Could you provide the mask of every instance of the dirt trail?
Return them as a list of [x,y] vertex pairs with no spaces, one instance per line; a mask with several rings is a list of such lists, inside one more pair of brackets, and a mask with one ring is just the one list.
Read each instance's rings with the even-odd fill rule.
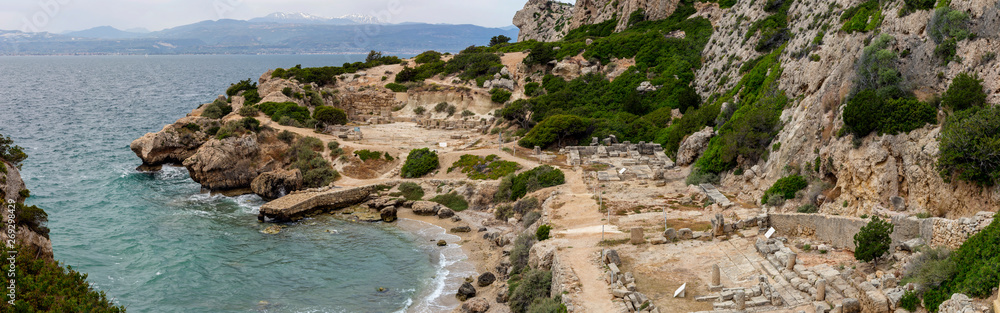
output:
[[[603,278],[604,272],[598,262],[601,249],[598,245],[601,239],[602,235],[600,226],[605,223],[604,214],[598,211],[597,205],[592,198],[593,194],[582,179],[583,173],[581,169],[575,172],[566,172],[567,184],[562,188],[563,194],[559,196],[561,200],[565,200],[565,204],[550,211],[551,221],[556,231],[556,238],[566,239],[565,246],[559,247],[560,260],[568,261],[568,265],[579,278],[580,286],[580,293],[574,297],[578,312],[616,312],[617,308],[613,304],[613,300],[609,290],[609,286]],[[607,236],[622,236],[620,232],[608,225],[604,228]]]

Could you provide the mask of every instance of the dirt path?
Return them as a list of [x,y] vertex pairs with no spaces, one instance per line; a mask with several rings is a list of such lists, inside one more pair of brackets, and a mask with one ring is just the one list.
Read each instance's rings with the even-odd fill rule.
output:
[[[578,312],[616,312],[617,308],[613,304],[613,299],[609,291],[609,286],[603,278],[604,272],[598,261],[601,249],[598,245],[602,236],[602,226],[604,222],[604,214],[598,211],[597,203],[592,199],[593,193],[584,182],[582,169],[575,172],[567,172],[567,184],[561,189],[564,193],[558,197],[566,202],[561,207],[550,210],[551,221],[556,231],[556,237],[566,240],[565,246],[559,247],[560,260],[566,260],[569,266],[578,277],[580,284],[580,292],[573,297]],[[620,237],[623,235],[610,225],[603,227],[608,237]]]

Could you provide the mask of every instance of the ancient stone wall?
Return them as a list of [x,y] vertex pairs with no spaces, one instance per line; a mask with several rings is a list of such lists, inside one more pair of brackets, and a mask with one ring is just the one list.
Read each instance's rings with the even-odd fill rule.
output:
[[396,94],[392,93],[369,91],[360,91],[356,92],[342,93],[339,98],[340,102],[340,106],[347,114],[349,120],[367,122],[373,118],[380,117],[391,119],[393,106],[402,105],[396,98]]
[[[970,237],[992,223],[994,212],[979,212],[972,218],[962,218],[955,220],[940,218],[919,219],[915,217],[895,217],[890,220],[894,226],[894,231],[891,235],[893,248],[909,240],[918,238],[930,246],[946,246],[953,249],[957,248]],[[779,236],[795,236],[810,237],[827,242],[835,246],[854,249],[853,237],[869,220],[860,218],[814,214],[782,213],[778,214],[769,214],[770,225],[777,230]]]
[[329,188],[297,192],[262,205],[259,212],[258,219],[269,218],[281,221],[297,220],[318,209],[337,209],[346,207],[366,201],[374,191],[388,184],[378,184],[346,189],[333,189]]

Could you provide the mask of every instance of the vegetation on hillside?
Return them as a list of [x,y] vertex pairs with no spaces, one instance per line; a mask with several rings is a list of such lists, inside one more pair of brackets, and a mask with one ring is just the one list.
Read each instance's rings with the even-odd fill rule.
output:
[[801,175],[792,175],[777,180],[770,188],[766,190],[761,200],[762,204],[774,203],[773,198],[786,199],[793,199],[798,191],[805,189],[808,185],[808,183]]
[[847,32],[867,32],[877,29],[881,24],[884,18],[882,14],[882,10],[879,6],[879,0],[869,0],[869,1],[859,4],[844,11],[840,21],[844,23],[841,30]]
[[1000,283],[1000,234],[1000,219],[994,219],[992,223],[981,231],[971,237],[965,242],[953,253],[948,256],[948,260],[953,263],[954,269],[936,288],[932,288],[926,291],[923,296],[925,307],[932,312],[936,312],[940,304],[951,297],[955,293],[962,293],[972,297],[981,298],[987,298],[992,294],[992,290]]
[[497,192],[494,196],[495,202],[505,202],[514,201],[523,197],[528,193],[544,188],[559,185],[565,183],[565,177],[562,171],[547,165],[543,165],[519,174],[510,174],[504,177],[501,181]]
[[320,86],[330,85],[336,82],[337,76],[344,74],[348,74],[378,66],[403,63],[400,58],[393,56],[382,56],[382,52],[371,51],[364,62],[346,63],[339,67],[328,66],[326,67],[303,68],[300,64],[288,69],[277,68],[272,73],[272,77],[288,79],[295,79],[302,83],[314,83]]
[[313,137],[304,137],[297,140],[285,154],[292,162],[292,167],[300,170],[303,176],[303,186],[309,188],[324,187],[339,179],[340,175],[325,158],[321,154],[325,147],[320,139]]
[[515,162],[505,161],[496,155],[491,155],[483,157],[472,155],[462,155],[459,161],[456,161],[446,172],[450,172],[458,168],[462,173],[466,173],[469,179],[486,180],[484,179],[494,180],[508,175],[517,171],[521,167]]
[[439,168],[439,162],[437,153],[426,148],[411,150],[401,170],[401,176],[404,178],[419,178]]

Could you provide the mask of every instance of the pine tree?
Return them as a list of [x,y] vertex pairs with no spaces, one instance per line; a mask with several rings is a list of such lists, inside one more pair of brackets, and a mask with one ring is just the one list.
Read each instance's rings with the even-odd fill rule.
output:
[[894,229],[894,225],[887,221],[883,220],[876,216],[867,225],[862,227],[858,233],[854,235],[854,243],[856,248],[854,254],[856,259],[865,262],[869,262],[874,261],[877,266],[877,259],[888,252],[891,244],[891,240],[890,236]]

